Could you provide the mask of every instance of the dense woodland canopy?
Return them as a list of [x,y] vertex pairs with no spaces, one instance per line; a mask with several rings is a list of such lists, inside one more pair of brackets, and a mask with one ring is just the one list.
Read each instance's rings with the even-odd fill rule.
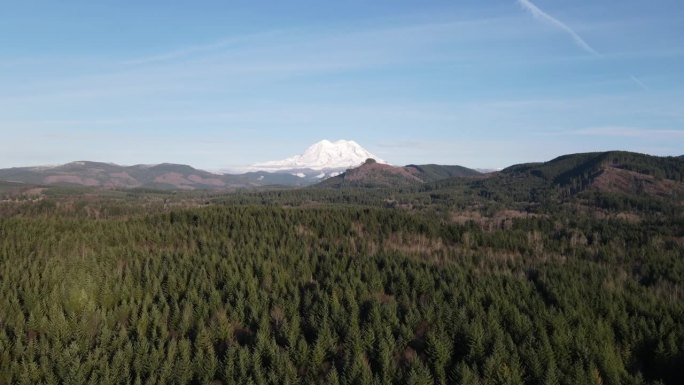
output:
[[588,190],[578,193],[566,187],[579,185],[530,164],[527,169],[508,170],[512,179],[502,176],[466,181],[455,179],[407,189],[280,190],[224,194],[54,189],[43,191],[41,197],[14,196],[0,204],[0,384],[625,384],[680,384],[684,362],[684,214],[680,198]]

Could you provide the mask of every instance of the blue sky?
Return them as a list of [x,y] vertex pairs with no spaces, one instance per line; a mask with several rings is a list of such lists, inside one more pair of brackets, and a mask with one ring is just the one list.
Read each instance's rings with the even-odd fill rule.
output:
[[392,164],[435,163],[497,168],[521,162],[546,160],[565,153],[619,149],[662,155],[684,155],[684,4],[679,0],[539,0],[445,1],[361,0],[339,1],[23,1],[4,1],[0,18],[0,167],[60,163],[85,159],[125,164],[173,162],[214,170],[287,157],[322,139],[352,139]]

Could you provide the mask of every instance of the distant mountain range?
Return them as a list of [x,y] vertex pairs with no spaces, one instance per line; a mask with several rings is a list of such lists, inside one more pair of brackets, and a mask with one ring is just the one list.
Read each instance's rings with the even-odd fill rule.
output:
[[341,185],[348,186],[387,186],[416,184],[456,176],[467,176],[482,175],[476,171],[459,166],[415,165],[397,167],[379,163],[370,159],[366,164],[343,173],[333,172],[334,177],[320,176],[321,170],[315,175],[297,174],[291,171],[304,172],[303,170],[285,170],[281,172],[254,171],[241,174],[217,174],[197,169],[186,165],[165,163],[157,165],[144,165],[124,166],[108,163],[85,161],[79,161],[51,167],[24,167],[0,169],[0,181],[11,182],[15,184],[77,186],[108,188],[141,188],[165,190],[223,189],[274,186],[306,186],[325,181],[327,186]]
[[[0,169],[0,180],[35,185],[73,185],[110,188],[144,188],[170,190],[223,189],[268,186],[272,185],[291,186],[303,186],[317,183],[326,178],[340,174],[350,168],[361,165],[367,158],[377,158],[354,141],[339,140],[334,142],[323,140],[312,145],[302,154],[279,161],[266,162],[249,166],[247,172],[239,174],[213,173],[196,169],[186,165],[165,163],[165,164],[124,166],[108,163],[85,161],[78,161],[58,166],[24,167]],[[377,159],[381,163],[385,162]]]
[[[248,172],[239,174],[213,173],[197,169],[187,165],[167,163],[152,165],[141,165],[125,166],[109,163],[86,161],[79,161],[57,166],[23,167],[0,169],[0,181],[11,182],[15,184],[42,185],[84,186],[106,188],[142,188],[167,190],[223,189],[271,186],[304,186],[316,184],[328,178],[337,176],[364,163],[368,159],[374,159],[372,168],[383,168],[389,175],[400,169],[389,165],[353,141],[341,140],[335,141],[322,140],[309,147],[302,154],[281,160],[255,164],[247,168]],[[475,171],[455,166],[424,165],[426,166],[407,166],[406,174],[409,180],[418,183],[456,175],[452,170],[468,170],[467,174],[478,174]],[[364,168],[350,175],[357,175],[364,171]],[[366,177],[357,176],[358,181]]]
[[394,166],[373,158],[360,159],[371,154],[353,141],[322,141],[310,147],[303,154],[280,161],[268,162],[252,166],[254,170],[241,174],[222,174],[212,173],[181,164],[169,164],[124,166],[108,163],[81,161],[50,167],[23,167],[0,169],[0,180],[4,189],[37,186],[85,186],[99,188],[140,188],[164,190],[194,190],[198,189],[217,190],[270,186],[300,187],[314,185],[323,188],[397,188],[425,186],[437,189],[454,184],[461,185],[465,183],[483,193],[490,191],[506,191],[509,196],[517,194],[524,200],[528,194],[548,194],[551,190],[568,196],[587,190],[638,195],[654,195],[666,197],[684,195],[684,156],[672,157],[661,157],[618,151],[564,155],[547,162],[514,165],[499,171],[484,172],[459,166],[429,164],[421,165]]
[[145,188],[167,190],[223,189],[272,185],[299,186],[310,184],[302,178],[285,173],[273,173],[261,171],[250,172],[238,175],[216,174],[194,168],[186,165],[165,163],[156,165],[145,165],[123,166],[107,163],[84,161],[78,161],[55,167],[23,167],[4,169],[0,169],[0,180],[37,185],[71,185],[110,188]]

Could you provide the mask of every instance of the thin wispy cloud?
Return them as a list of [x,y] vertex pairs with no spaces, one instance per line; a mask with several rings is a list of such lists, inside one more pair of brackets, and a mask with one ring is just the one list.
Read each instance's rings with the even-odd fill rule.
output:
[[418,148],[423,149],[427,147],[425,141],[411,140],[402,140],[404,141],[380,142],[375,144],[379,147],[390,149],[416,149]]
[[[133,65],[154,64],[185,59],[200,59],[208,57],[214,57],[233,52],[246,52],[253,53],[268,50],[282,49],[282,54],[308,47],[313,52],[322,51],[335,51],[340,45],[344,48],[362,52],[364,46],[373,46],[371,50],[401,48],[454,40],[470,40],[475,36],[479,39],[496,39],[502,31],[508,36],[523,33],[518,26],[511,24],[512,18],[504,16],[495,17],[453,21],[413,22],[397,25],[373,25],[340,33],[340,29],[300,28],[274,30],[265,32],[225,37],[219,40],[176,48],[170,50],[132,58],[120,62],[121,65]],[[492,29],[496,25],[498,33],[486,34],[474,34],[468,32],[482,28]]]
[[[322,76],[371,70],[393,66],[419,66],[425,63],[460,61],[477,61],[484,53],[475,49],[463,49],[455,53],[434,49],[448,44],[467,44],[472,47],[477,45],[470,43],[482,39],[495,39],[503,27],[505,36],[530,33],[512,22],[513,18],[501,17],[457,21],[413,22],[397,25],[372,25],[340,33],[338,29],[314,28],[284,29],[224,38],[216,41],[187,46],[136,57],[81,74],[77,72],[69,75],[17,83],[14,90],[5,88],[0,91],[0,103],[21,103],[25,105],[33,101],[49,102],[74,99],[78,102],[109,97],[131,97],[199,93],[221,87],[228,89],[252,88],[297,77]],[[474,33],[480,30],[493,31],[495,26],[498,33]]]
[[649,87],[640,79],[633,75],[631,75],[630,78],[632,81],[642,89],[646,91],[650,90],[649,89]]
[[626,137],[631,138],[654,139],[673,139],[684,138],[684,130],[664,129],[650,129],[634,127],[612,126],[605,127],[592,127],[573,131],[569,134],[575,135],[592,136]]
[[569,34],[577,46],[590,53],[597,56],[600,54],[592,47],[577,33],[570,27],[568,25],[552,16],[541,9],[529,0],[517,0],[517,2],[535,18],[548,23]]
[[124,61],[120,64],[127,65],[137,65],[161,62],[177,59],[181,59],[190,56],[228,48],[239,44],[252,43],[255,41],[272,38],[284,32],[275,30],[262,33],[250,34],[239,36],[230,37],[217,41],[205,44],[198,44],[151,55],[139,57]]

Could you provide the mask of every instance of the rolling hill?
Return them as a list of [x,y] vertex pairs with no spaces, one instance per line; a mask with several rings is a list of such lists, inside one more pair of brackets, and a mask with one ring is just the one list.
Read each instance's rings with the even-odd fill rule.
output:
[[383,188],[419,186],[425,183],[453,177],[475,177],[483,175],[474,170],[459,166],[445,166],[432,164],[426,165],[410,165],[403,167],[394,166],[378,163],[374,159],[369,159],[359,167],[350,169],[339,175],[328,179],[321,182],[318,186],[338,188],[351,187]]
[[0,169],[0,180],[8,182],[37,185],[83,186],[109,188],[145,188],[166,190],[223,189],[272,185],[296,186],[307,184],[306,180],[293,175],[287,174],[263,172],[254,172],[238,175],[215,174],[185,165],[166,163],[155,165],[144,165],[124,166],[108,163],[84,161],[77,161],[54,167],[23,167],[4,169]]
[[501,174],[515,178],[523,177],[540,179],[555,187],[560,189],[571,195],[587,190],[629,194],[647,194],[663,196],[667,196],[684,192],[684,157],[661,157],[622,151],[586,153],[565,155],[543,163],[536,163],[516,165],[502,170]]

